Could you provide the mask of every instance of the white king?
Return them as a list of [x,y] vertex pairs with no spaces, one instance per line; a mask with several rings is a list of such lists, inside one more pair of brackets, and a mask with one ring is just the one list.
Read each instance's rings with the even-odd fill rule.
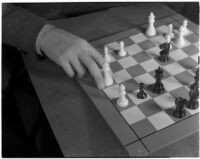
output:
[[149,16],[149,21],[148,19],[149,24],[148,29],[147,27],[146,34],[149,36],[155,36],[156,34],[156,30],[154,26],[155,19],[155,15],[151,12]]

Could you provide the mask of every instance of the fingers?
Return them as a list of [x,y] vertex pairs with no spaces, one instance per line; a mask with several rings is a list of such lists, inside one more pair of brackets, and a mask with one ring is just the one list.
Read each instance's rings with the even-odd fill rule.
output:
[[90,45],[89,52],[90,54],[93,59],[102,67],[104,63],[104,59],[102,55],[94,48],[91,46]]
[[74,56],[72,60],[70,60],[70,62],[75,70],[78,74],[79,77],[83,77],[86,71],[85,69],[79,60],[77,56]]
[[63,62],[62,65],[62,67],[67,74],[68,76],[72,78],[74,75],[75,74],[74,71],[71,66],[68,62],[67,60],[67,62]]
[[80,55],[80,59],[83,64],[87,67],[90,73],[94,79],[96,83],[98,88],[101,89],[103,89],[105,87],[104,84],[104,80],[102,75],[100,71],[98,66],[97,65],[90,56],[82,55]]

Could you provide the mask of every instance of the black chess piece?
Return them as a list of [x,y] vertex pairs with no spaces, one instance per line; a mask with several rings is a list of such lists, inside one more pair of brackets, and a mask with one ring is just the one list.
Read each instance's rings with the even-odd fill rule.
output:
[[199,85],[199,67],[196,71],[194,79],[196,84],[197,82]]
[[161,94],[165,92],[165,89],[163,83],[162,84],[161,80],[163,77],[163,71],[159,66],[158,68],[155,72],[155,75],[156,81],[152,86],[152,92],[156,93],[157,94]]
[[139,91],[137,95],[137,98],[141,99],[145,99],[147,96],[146,92],[144,91],[144,87],[145,87],[144,83],[140,83],[139,86]]
[[179,97],[175,99],[175,105],[176,107],[173,113],[173,116],[177,118],[184,118],[182,117],[186,116],[185,108],[187,101],[188,100],[181,98],[183,97]]
[[158,61],[164,62],[164,63],[169,61],[169,57],[170,45],[172,44],[166,42],[160,45],[161,52],[160,50],[160,55],[158,59],[160,60]]
[[189,109],[197,109],[199,106],[199,101],[198,103],[199,95],[199,69],[197,69],[196,74],[194,78],[195,80],[193,84],[191,84],[189,94],[190,98],[188,102],[187,101],[187,106],[185,106]]

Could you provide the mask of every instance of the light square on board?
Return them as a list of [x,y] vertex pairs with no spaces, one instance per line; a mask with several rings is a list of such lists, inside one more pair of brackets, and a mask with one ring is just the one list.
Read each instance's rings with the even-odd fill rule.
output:
[[168,93],[165,93],[161,95],[154,98],[153,99],[161,108],[162,109],[164,110],[172,107],[175,106],[175,100],[173,96]]
[[153,70],[156,70],[159,66],[159,65],[155,60],[151,59],[147,61],[145,61],[139,64],[148,72],[149,72]]
[[113,42],[106,45],[110,50],[119,50],[120,48],[120,46],[118,42]]
[[183,59],[189,56],[180,49],[176,49],[178,50],[175,50],[171,52],[170,52],[169,56],[175,60],[176,61],[178,61]]
[[138,34],[131,36],[130,35],[130,39],[136,43],[138,43],[144,41],[148,39],[143,33],[138,33]]
[[170,115],[168,115],[163,111],[160,112],[149,117],[148,118],[148,119],[156,129],[156,130],[160,130],[174,123],[174,121],[168,116]]
[[199,112],[199,108],[192,110],[193,109],[188,109],[186,108],[189,113],[193,115]]
[[167,78],[162,80],[162,82],[164,86],[167,91],[171,91],[182,86],[175,78],[171,76],[172,77]]
[[148,55],[153,58],[155,58],[159,56],[160,49],[158,48],[160,47],[156,47],[146,50],[145,51],[147,54]]
[[139,138],[142,138],[156,131],[156,130],[152,124],[150,123],[148,119],[144,119],[140,121],[131,125],[131,126],[136,133]]
[[162,35],[159,35],[151,38],[150,39],[156,46],[158,46],[166,42],[165,36],[164,38]]
[[125,110],[121,111],[122,116],[123,116],[128,123],[130,125],[139,121],[145,118],[145,115],[136,107],[133,107],[129,108]]
[[151,98],[146,91],[145,92],[147,93],[147,97],[145,99],[141,99],[137,98],[137,94],[139,91],[140,90],[137,90],[133,91],[127,94],[127,95],[131,100],[131,101],[137,105],[146,101],[150,100]]
[[161,34],[168,33],[168,26],[167,25],[163,25],[156,28],[156,30],[159,31],[157,32]]
[[103,89],[104,93],[108,96],[109,100],[110,98],[111,100],[119,97],[119,86],[120,85],[116,84],[109,87],[105,87],[107,88]]
[[117,72],[116,71],[113,75],[114,80],[115,78],[116,83],[120,83],[128,80],[132,78],[130,74],[125,70],[121,70]]
[[159,106],[154,100],[150,99],[150,100],[143,102],[137,106],[145,115],[147,117],[157,113],[161,111],[162,111],[161,107],[159,107]]
[[147,86],[149,84],[151,84],[155,82],[155,79],[148,73],[146,73],[135,77],[134,79],[139,85],[139,83],[143,83]]
[[184,71],[186,70],[179,64],[177,63],[173,63],[168,65],[167,65],[163,68],[168,71],[169,74],[174,75],[175,75]]
[[183,72],[182,72],[174,76],[175,79],[179,81],[182,85],[187,85],[193,82],[194,81],[194,77],[189,71],[185,71]]
[[118,61],[121,65],[123,68],[127,68],[131,66],[133,66],[137,64],[138,64],[136,60],[131,57],[133,56],[128,56],[119,60]]
[[196,55],[192,55],[191,57],[196,63],[197,65],[198,63],[199,54],[194,54]]
[[125,48],[125,51],[130,55],[134,55],[143,51],[137,44],[133,44],[135,45],[131,45]]

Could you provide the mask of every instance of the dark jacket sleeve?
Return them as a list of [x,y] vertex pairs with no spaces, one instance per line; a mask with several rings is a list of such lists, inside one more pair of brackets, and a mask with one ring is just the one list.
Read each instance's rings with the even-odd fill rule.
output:
[[3,44],[5,44],[13,46],[21,50],[28,52],[35,52],[35,45],[36,39],[38,34],[42,28],[46,23],[46,20],[32,13],[31,13],[24,9],[7,3],[3,3],[2,6],[3,15],[2,16],[2,40]]

